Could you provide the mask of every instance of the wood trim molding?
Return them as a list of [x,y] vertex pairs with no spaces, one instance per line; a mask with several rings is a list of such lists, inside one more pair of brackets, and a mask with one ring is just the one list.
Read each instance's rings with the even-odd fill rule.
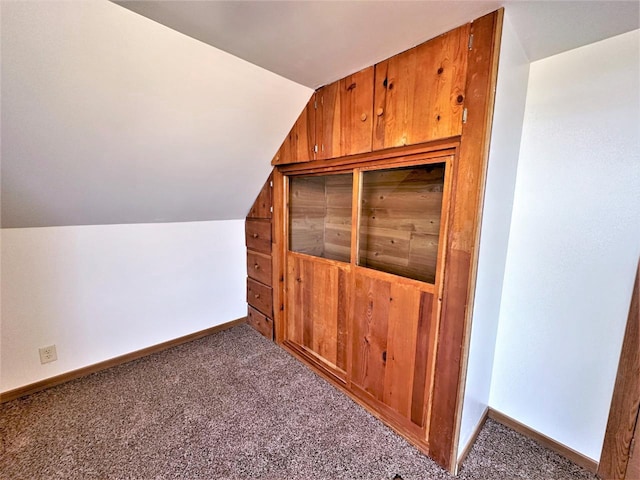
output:
[[84,367],[36,382],[4,392],[0,392],[0,403],[5,403],[36,392],[110,368],[119,365],[156,353],[160,352],[179,345],[225,330],[246,322],[246,316],[238,319],[158,344]]
[[468,53],[468,58],[465,106],[468,112],[467,122],[463,124],[461,142],[454,168],[453,191],[449,213],[444,282],[438,338],[448,340],[439,342],[436,352],[435,375],[433,386],[428,441],[432,458],[453,474],[457,464],[457,448],[465,386],[475,280],[484,180],[487,163],[492,121],[492,110],[496,82],[501,29],[504,9],[499,10],[472,21],[471,32],[474,36],[474,46]]
[[640,439],[639,421],[640,403],[640,261],[639,261],[633,289],[630,307],[623,340],[616,378],[600,460],[598,475],[605,480],[633,479],[628,471],[631,457],[634,453],[638,456],[638,446],[633,450],[633,443],[635,438],[637,444]]
[[596,473],[598,466],[598,462],[543,434],[494,409],[489,408],[488,417],[535,441],[541,445],[557,453],[592,473]]
[[381,164],[387,166],[393,163],[414,162],[423,164],[429,159],[434,159],[435,163],[439,157],[453,155],[460,144],[460,137],[453,137],[420,144],[384,149],[351,156],[332,159],[289,164],[277,167],[279,171],[287,175],[297,175],[347,170]]
[[456,470],[455,475],[459,472],[460,468],[466,459],[477,439],[479,434],[484,426],[489,415],[489,407],[486,407],[483,413],[468,442],[463,448],[457,461]]

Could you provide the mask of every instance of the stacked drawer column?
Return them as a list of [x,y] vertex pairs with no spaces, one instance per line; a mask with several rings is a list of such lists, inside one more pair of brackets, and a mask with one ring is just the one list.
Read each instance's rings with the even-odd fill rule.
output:
[[253,205],[246,219],[245,227],[247,254],[247,292],[248,312],[247,323],[271,340],[274,336],[272,281],[272,259],[271,255],[272,247],[272,176],[270,176]]

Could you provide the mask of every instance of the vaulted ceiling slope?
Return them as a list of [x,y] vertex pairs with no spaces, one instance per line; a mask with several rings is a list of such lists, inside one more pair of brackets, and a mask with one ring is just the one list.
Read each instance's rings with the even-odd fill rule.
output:
[[270,168],[269,162],[314,89],[388,57],[504,5],[531,61],[638,28],[639,5],[637,1],[375,1],[146,1],[112,3],[105,0],[83,2],[1,2],[1,225],[8,227],[216,220],[244,217]]
[[270,169],[270,160],[310,96],[312,90],[104,0],[84,2],[1,2],[1,81],[2,227],[11,227],[187,221],[244,218]]
[[114,0],[125,7],[230,53],[306,86],[317,88],[416,45],[504,5],[529,57],[533,61],[635,29],[639,26],[640,4],[637,0],[589,1],[540,0],[536,1],[511,0],[421,1],[270,1]]

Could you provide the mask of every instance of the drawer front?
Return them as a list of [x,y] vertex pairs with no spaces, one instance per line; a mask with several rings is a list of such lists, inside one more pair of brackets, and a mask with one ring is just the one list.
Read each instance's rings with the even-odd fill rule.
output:
[[272,288],[262,284],[250,278],[247,278],[247,302],[256,309],[267,316],[272,318]]
[[248,310],[247,323],[264,336],[269,339],[273,341],[273,321],[249,305]]
[[271,286],[272,284],[272,269],[271,256],[252,251],[247,251],[247,272],[248,276],[266,285]]
[[246,239],[246,244],[247,248],[260,252],[270,254],[271,252],[271,224],[269,221],[259,220],[253,220],[247,219],[245,227]]

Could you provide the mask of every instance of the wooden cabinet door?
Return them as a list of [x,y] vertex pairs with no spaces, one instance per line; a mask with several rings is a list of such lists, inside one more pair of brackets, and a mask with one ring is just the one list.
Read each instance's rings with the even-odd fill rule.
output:
[[373,149],[377,150],[461,135],[469,38],[469,23],[382,62],[375,66],[375,95],[374,112],[376,116],[373,139]]
[[349,265],[342,266],[333,261],[313,258],[290,252],[287,256],[286,307],[287,322],[286,341],[298,351],[308,357],[315,364],[344,380],[346,368],[348,302],[349,280]]
[[422,290],[418,283],[401,282],[389,275],[373,273],[361,268],[355,268],[354,308],[352,330],[352,356],[351,375],[352,387],[356,393],[384,406],[409,423],[417,427],[424,427],[425,406],[428,399],[428,382],[433,339],[434,326],[432,320],[433,294]]
[[276,155],[272,161],[273,165],[296,163],[310,161],[315,159],[315,92],[298,118]]
[[374,68],[369,67],[365,69],[319,89],[316,94],[317,107],[316,112],[316,140],[318,147],[317,159],[327,159],[362,153],[371,152],[373,121],[373,102]]

